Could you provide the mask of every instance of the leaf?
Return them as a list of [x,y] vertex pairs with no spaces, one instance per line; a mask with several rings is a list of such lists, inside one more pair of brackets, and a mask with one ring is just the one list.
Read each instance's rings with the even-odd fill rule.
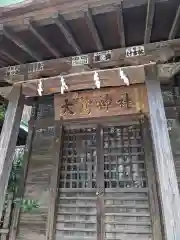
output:
[[14,202],[17,206],[21,207],[23,212],[28,212],[36,209],[40,207],[40,205],[38,201],[37,200],[29,199],[22,199],[18,198],[14,200]]
[[5,105],[0,105],[0,120],[4,120],[6,108],[5,109]]
[[11,192],[16,193],[18,189],[19,184],[22,174],[23,167],[23,163],[24,157],[23,159],[24,152],[22,151],[15,153],[15,157],[13,162],[12,169],[10,175],[8,186],[8,192]]

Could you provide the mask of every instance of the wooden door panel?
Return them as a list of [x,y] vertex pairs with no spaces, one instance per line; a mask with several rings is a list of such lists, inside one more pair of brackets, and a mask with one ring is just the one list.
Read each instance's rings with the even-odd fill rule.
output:
[[59,188],[60,186],[57,208],[56,231],[56,240],[62,239],[69,240],[69,239],[78,240],[84,239],[93,240],[97,238],[97,208],[96,183],[97,161],[97,157],[96,128],[82,128],[68,128],[64,130],[64,135],[63,148],[61,162],[61,166]]
[[86,127],[78,123],[78,127],[66,128],[64,132],[63,151],[61,162],[61,170],[59,184],[60,189],[57,207],[56,232],[56,240],[79,240],[83,239],[92,240],[132,240],[152,240],[152,232],[151,219],[149,207],[149,192],[146,173],[144,148],[142,138],[140,122],[137,122],[130,125],[114,125]]
[[117,239],[125,240],[138,239],[152,239],[152,234],[150,214],[149,208],[148,193],[144,156],[144,151],[142,142],[140,124],[136,124],[127,126],[116,126],[104,128],[103,142],[104,146],[103,150],[104,158],[104,179],[105,183],[104,204],[104,239],[108,239],[112,240]]
[[[91,237],[91,239],[94,239],[93,236],[96,237],[96,200],[94,199],[95,193],[94,191],[88,193],[78,192],[62,191],[64,192],[61,192],[60,200],[58,203],[57,212],[58,216],[56,222],[56,231],[57,239],[67,239],[70,237],[76,239],[82,239],[85,237]],[[83,198],[86,197],[85,199]]]

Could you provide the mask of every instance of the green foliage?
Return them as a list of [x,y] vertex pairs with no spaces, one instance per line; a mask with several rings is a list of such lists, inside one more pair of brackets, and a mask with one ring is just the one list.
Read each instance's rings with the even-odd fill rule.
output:
[[40,206],[37,200],[27,199],[15,199],[14,202],[15,204],[20,206],[22,208],[23,212],[28,212],[36,209],[40,207]]
[[[12,169],[10,174],[7,192],[5,203],[5,209],[7,206],[8,200],[10,195],[16,196],[18,189],[19,183],[20,183],[23,171],[24,160],[23,153],[22,151],[15,153],[15,158],[13,162]],[[39,204],[37,200],[25,199],[19,199],[15,198],[14,203],[20,205],[22,209],[24,212],[39,208]],[[4,105],[0,105],[0,120],[3,121],[5,116],[6,108],[6,106]]]
[[[16,196],[18,189],[19,184],[21,180],[21,178],[23,171],[24,160],[23,156],[23,152],[20,151],[20,152],[15,155],[15,160],[14,158],[12,169],[10,175],[8,186],[7,196],[8,194],[12,194],[15,196],[14,203],[15,204],[21,207],[23,212],[31,211],[40,207],[40,206],[37,200],[28,199],[24,199],[16,198]],[[7,203],[4,204],[7,205]]]
[[13,162],[12,169],[10,175],[8,186],[8,192],[11,192],[15,194],[16,195],[18,188],[18,184],[19,184],[23,167],[23,155],[24,154],[21,153],[17,154]]
[[4,120],[5,113],[6,107],[5,109],[5,105],[0,105],[0,120]]

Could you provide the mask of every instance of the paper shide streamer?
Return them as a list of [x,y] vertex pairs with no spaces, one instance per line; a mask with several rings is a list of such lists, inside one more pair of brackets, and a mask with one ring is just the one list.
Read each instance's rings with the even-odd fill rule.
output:
[[38,92],[39,96],[42,96],[43,88],[42,84],[42,80],[39,80],[37,92]]
[[119,74],[125,85],[129,86],[130,84],[129,80],[127,76],[121,68],[120,67]]
[[94,75],[94,81],[97,88],[100,89],[100,84],[101,86],[100,81],[100,80],[98,72],[95,72]]
[[68,91],[68,87],[65,82],[65,80],[63,76],[61,76],[61,81],[60,79],[61,83],[61,94],[64,94],[65,91]]

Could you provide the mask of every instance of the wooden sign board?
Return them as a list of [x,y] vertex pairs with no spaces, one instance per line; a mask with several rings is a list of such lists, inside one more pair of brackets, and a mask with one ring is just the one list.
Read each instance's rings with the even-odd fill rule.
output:
[[86,118],[103,117],[120,115],[135,114],[140,112],[140,111],[144,112],[148,112],[148,108],[147,99],[146,89],[144,84],[137,84],[139,85],[134,85],[127,87],[123,86],[121,87],[107,88],[103,88],[99,90],[92,90],[80,92],[70,92],[63,95],[59,94],[55,96],[55,119],[57,120],[62,119],[66,120],[73,119]]

